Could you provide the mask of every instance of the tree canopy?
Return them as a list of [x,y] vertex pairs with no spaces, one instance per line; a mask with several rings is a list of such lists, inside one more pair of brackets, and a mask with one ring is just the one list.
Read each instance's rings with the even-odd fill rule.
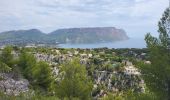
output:
[[158,28],[159,36],[158,38],[152,36],[150,35],[152,34],[148,33],[145,38],[147,45],[147,46],[149,50],[149,54],[150,58],[149,58],[152,63],[150,66],[146,66],[144,71],[145,71],[146,75],[147,74],[145,78],[146,78],[146,82],[150,89],[153,91],[161,98],[168,99],[166,98],[170,99],[170,95],[169,97],[170,91],[170,51],[168,48],[169,34],[168,36],[169,28],[168,24],[170,24],[170,19],[169,12],[170,8],[166,9],[160,20],[158,24],[159,30]]
[[64,77],[62,81],[58,84],[58,89],[57,87],[58,92],[57,93],[60,98],[65,97],[70,99],[77,98],[81,100],[86,100],[90,99],[91,95],[92,88],[92,84],[88,76],[87,77],[87,72],[85,66],[81,65],[78,59],[73,59],[75,60],[66,63],[62,66],[62,70],[64,74]]

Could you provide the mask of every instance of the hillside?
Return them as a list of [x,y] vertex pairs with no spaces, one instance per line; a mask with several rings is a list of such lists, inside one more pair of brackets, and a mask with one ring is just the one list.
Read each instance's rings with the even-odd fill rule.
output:
[[8,44],[12,44],[16,45],[14,44],[23,45],[29,43],[39,43],[44,41],[44,42],[49,38],[44,38],[47,36],[39,30],[35,29],[31,29],[29,30],[25,30],[9,31],[0,33],[0,45]]
[[41,43],[45,43],[52,44],[56,42],[61,43],[93,43],[108,42],[112,42],[124,40],[128,39],[128,36],[127,36],[125,31],[121,29],[117,29],[113,27],[97,27],[95,28],[75,28],[63,29],[59,29],[50,33],[46,34],[37,29],[23,30],[13,31],[9,31],[0,33],[0,43],[1,45],[8,44],[23,44],[34,43],[36,44]]
[[77,28],[61,29],[57,30],[49,34],[50,37],[53,37],[60,42],[67,43],[89,43],[106,42],[112,42],[124,40],[128,39],[128,36],[127,36],[125,31],[121,29],[117,29],[113,27],[97,27],[93,28]]
[[[134,58],[134,61],[146,62],[147,52],[146,49],[110,49],[106,48],[90,49],[74,49],[52,48],[24,48],[12,47],[8,46],[3,49],[0,49],[0,100],[154,100],[156,99],[129,99],[129,93],[135,93],[134,97],[140,95],[145,96],[144,93],[148,93],[146,90],[145,83],[142,72],[140,71],[140,67],[138,67],[137,63],[133,64],[130,59]],[[108,96],[110,96],[111,93],[111,99],[102,99]],[[70,94],[74,98],[69,99],[62,99],[65,98],[69,98]],[[119,95],[122,99],[113,99]],[[148,65],[151,64],[150,61],[147,61]],[[143,55],[144,52],[146,55]],[[9,62],[13,62],[12,64]]]

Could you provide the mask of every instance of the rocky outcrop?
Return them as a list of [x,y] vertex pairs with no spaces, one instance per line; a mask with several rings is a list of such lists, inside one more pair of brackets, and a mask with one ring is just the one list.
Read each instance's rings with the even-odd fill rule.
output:
[[11,76],[11,75],[4,73],[0,73],[0,75],[2,79],[1,81],[0,79],[0,91],[8,95],[12,95],[16,96],[20,94],[20,93],[24,93],[29,91],[29,87],[28,89],[29,84],[28,80],[24,79],[14,80]]

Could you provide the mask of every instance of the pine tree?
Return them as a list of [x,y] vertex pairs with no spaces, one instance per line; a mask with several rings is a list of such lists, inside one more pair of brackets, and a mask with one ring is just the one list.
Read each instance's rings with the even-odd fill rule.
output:
[[30,81],[32,81],[32,77],[33,79],[32,75],[32,71],[33,69],[36,65],[36,63],[37,63],[35,58],[34,55],[29,53],[24,50],[22,50],[20,55],[18,65],[20,68],[24,76]]
[[73,61],[66,63],[62,66],[62,70],[64,73],[64,79],[58,84],[57,93],[60,98],[64,98],[65,97],[69,99],[70,100],[77,98],[81,100],[88,100],[91,96],[92,84],[87,75],[87,72],[85,66],[81,65],[80,64],[79,60],[78,59],[74,59]]
[[53,81],[52,75],[50,67],[46,62],[41,61],[39,62],[38,62],[36,66],[32,69],[34,85],[40,86],[41,87],[45,89],[45,90],[49,90],[48,89]]
[[151,62],[152,62],[151,66],[147,67],[146,67],[145,71],[147,75],[146,80],[147,84],[152,91],[155,91],[156,94],[160,95],[161,98],[170,99],[170,95],[169,97],[170,91],[170,56],[170,52],[168,48],[168,41],[169,37],[168,34],[169,28],[168,24],[170,23],[169,16],[169,12],[170,8],[166,9],[163,15],[158,24],[159,30],[158,28],[159,36],[158,38],[152,36],[150,35],[152,34],[148,33],[145,38],[147,45],[148,48],[150,52],[149,53]]
[[6,64],[10,67],[14,66],[13,65],[13,61],[12,48],[11,46],[6,46],[2,51],[2,52],[0,56],[0,61]]

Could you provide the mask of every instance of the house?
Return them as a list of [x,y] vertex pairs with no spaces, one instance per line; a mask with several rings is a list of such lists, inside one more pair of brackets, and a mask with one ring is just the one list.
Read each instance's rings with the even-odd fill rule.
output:
[[79,53],[79,51],[74,51],[74,55],[78,55]]
[[133,65],[132,62],[126,61],[128,60],[123,60],[122,63],[126,66],[132,66]]
[[61,54],[59,50],[55,50],[55,51],[57,54]]
[[88,54],[88,57],[91,58],[92,58],[93,55],[92,54]]
[[0,46],[0,49],[4,49],[5,47],[5,45],[1,45],[3,46]]
[[112,56],[115,56],[117,54],[114,52],[112,52]]
[[80,57],[83,58],[87,58],[87,54],[80,54]]
[[133,66],[126,66],[124,70],[124,73],[127,75],[141,75],[141,74],[138,70],[138,69]]
[[143,63],[147,64],[151,64],[151,62],[150,61],[146,61]]
[[13,50],[11,54],[14,56],[15,60],[16,59],[19,57],[19,53],[18,53],[14,51]]
[[28,44],[24,47],[27,48],[36,48],[36,45],[34,44]]

